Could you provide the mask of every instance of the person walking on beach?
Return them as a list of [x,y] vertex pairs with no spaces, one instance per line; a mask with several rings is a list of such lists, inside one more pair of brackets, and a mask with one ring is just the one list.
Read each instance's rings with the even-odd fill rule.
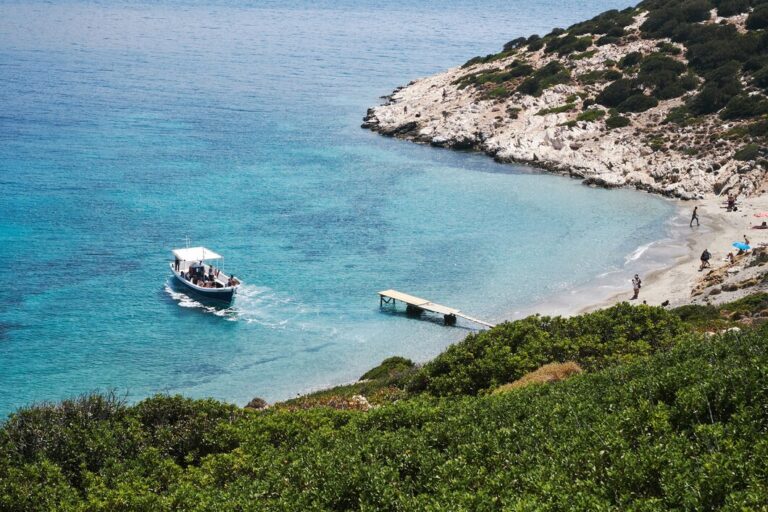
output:
[[690,223],[690,227],[692,227],[692,224],[694,220],[697,222],[697,226],[700,226],[699,219],[697,212],[698,206],[696,206],[693,211]]
[[631,300],[637,299],[638,298],[642,282],[641,281],[638,274],[635,274],[633,279],[632,280],[633,290],[634,294]]

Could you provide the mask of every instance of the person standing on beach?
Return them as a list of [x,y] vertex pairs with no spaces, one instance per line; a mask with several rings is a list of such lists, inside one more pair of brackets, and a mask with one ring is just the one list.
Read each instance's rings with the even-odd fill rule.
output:
[[635,274],[634,278],[632,280],[633,290],[634,294],[631,300],[637,299],[639,295],[640,289],[642,284],[638,274]]
[[697,222],[697,226],[700,226],[699,219],[697,212],[698,206],[696,206],[693,211],[690,223],[690,227],[692,227],[692,224],[694,220]]

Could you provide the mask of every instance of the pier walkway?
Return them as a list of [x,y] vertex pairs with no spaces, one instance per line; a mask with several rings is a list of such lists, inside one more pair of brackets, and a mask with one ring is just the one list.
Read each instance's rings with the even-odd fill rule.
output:
[[489,328],[495,327],[495,325],[462,313],[460,310],[439,304],[395,290],[390,289],[378,292],[380,299],[380,307],[389,304],[395,305],[396,301],[400,301],[406,304],[406,311],[411,314],[419,314],[423,311],[427,311],[443,315],[444,319],[445,325],[455,325],[457,317],[470,321]]

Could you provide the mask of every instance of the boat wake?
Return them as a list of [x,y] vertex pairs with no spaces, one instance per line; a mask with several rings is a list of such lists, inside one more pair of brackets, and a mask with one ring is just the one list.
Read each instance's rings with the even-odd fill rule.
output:
[[233,303],[225,306],[207,303],[174,288],[167,282],[164,291],[180,307],[198,309],[205,313],[224,318],[228,321],[239,321],[258,324],[271,329],[283,329],[299,317],[317,312],[288,297],[283,297],[270,288],[244,284],[239,287]]
[[188,308],[199,309],[207,313],[226,318],[228,320],[237,320],[236,316],[236,312],[232,306],[217,306],[201,302],[197,299],[175,289],[167,283],[166,284],[163,291],[176,302],[179,307]]

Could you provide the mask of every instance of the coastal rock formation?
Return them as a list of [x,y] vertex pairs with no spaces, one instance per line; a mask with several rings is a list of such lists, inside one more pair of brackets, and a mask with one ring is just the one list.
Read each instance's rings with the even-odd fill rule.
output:
[[[369,109],[362,126],[386,135],[447,148],[482,151],[502,162],[519,162],[582,179],[585,184],[607,187],[631,186],[668,196],[691,199],[729,193],[749,195],[767,190],[763,143],[768,129],[764,116],[768,109],[752,75],[741,73],[731,54],[728,63],[700,64],[702,50],[681,36],[657,37],[653,21],[664,14],[641,7],[605,13],[595,19],[545,36],[511,41],[501,53],[472,59],[467,64],[395,89],[383,105]],[[680,27],[727,32],[723,37],[747,38],[748,12],[721,17],[714,8],[700,16],[703,20],[680,22]],[[727,64],[736,70],[727,76]]]

